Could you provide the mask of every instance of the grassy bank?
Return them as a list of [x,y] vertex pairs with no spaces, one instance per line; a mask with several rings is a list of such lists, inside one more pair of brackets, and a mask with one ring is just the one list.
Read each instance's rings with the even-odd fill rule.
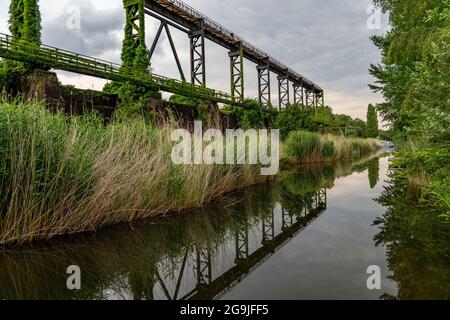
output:
[[309,163],[328,162],[332,162],[340,160],[353,160],[358,159],[375,152],[379,150],[381,146],[379,141],[375,139],[347,138],[330,134],[324,135],[303,131],[294,131],[289,134],[284,144],[283,155],[291,162]]
[[11,104],[0,101],[0,244],[15,243],[92,230],[108,225],[161,215],[171,212],[200,206],[214,198],[234,190],[259,182],[260,175],[253,166],[210,166],[206,165],[174,166],[170,160],[172,145],[169,139],[172,128],[168,127],[157,129],[140,121],[113,124],[105,126],[102,119],[94,115],[77,118],[51,113],[38,104]]

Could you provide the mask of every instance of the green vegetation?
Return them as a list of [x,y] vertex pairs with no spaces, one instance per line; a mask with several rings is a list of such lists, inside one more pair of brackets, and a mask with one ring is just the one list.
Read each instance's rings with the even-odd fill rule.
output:
[[[41,18],[39,6],[37,0],[11,0],[9,10],[9,29],[14,40],[31,45],[39,46],[41,43]],[[40,66],[29,64],[20,63],[15,61],[7,61],[6,66],[9,72],[25,73],[31,71],[35,68]]]
[[247,99],[243,101],[244,108],[240,107],[232,106],[226,106],[223,111],[223,112],[227,114],[234,115],[237,119],[240,127],[244,129],[251,128],[267,128],[273,123],[274,119],[274,115],[273,110],[269,109],[265,109],[256,101],[251,99]]
[[367,122],[366,137],[371,138],[377,138],[379,135],[379,131],[377,115],[375,108],[371,103],[368,107],[367,118]]
[[379,159],[377,158],[370,161],[369,160],[368,167],[368,173],[370,187],[373,188],[371,189],[375,188],[379,181],[379,176],[380,166]]
[[292,131],[289,135],[285,142],[284,149],[284,155],[292,158],[296,161],[303,162],[326,162],[330,161],[358,159],[364,156],[377,151],[380,147],[379,141],[374,139],[348,138],[329,134],[325,135],[303,131]]
[[274,121],[274,127],[280,129],[281,136],[285,139],[291,131],[302,130],[313,132],[340,134],[362,138],[366,137],[366,123],[359,119],[353,119],[352,117],[345,115],[338,115],[334,114],[331,108],[326,106],[322,107],[312,108],[300,105],[291,104],[279,112]]
[[175,94],[169,98],[169,102],[174,104],[178,104],[192,106],[196,106],[200,103],[197,99],[184,96]]
[[385,102],[376,106],[384,120],[391,124],[393,137],[400,149],[395,165],[402,169],[398,173],[403,182],[415,185],[418,189],[417,198],[439,208],[450,217],[450,189],[449,185],[450,168],[449,164],[450,118],[450,70],[449,66],[450,52],[450,0],[376,0],[373,2],[389,13],[391,28],[385,36],[376,36],[372,39],[382,52],[382,64],[371,66],[370,72],[378,81],[370,87],[375,91],[384,94]]
[[7,75],[4,62],[0,60],[0,91],[7,87]]
[[375,226],[379,228],[379,233],[375,236],[376,244],[387,251],[387,261],[391,274],[390,278],[397,283],[398,291],[395,296],[386,294],[381,297],[385,299],[408,300],[416,299],[420,300],[450,299],[450,291],[448,285],[450,281],[450,275],[448,271],[450,252],[449,240],[450,236],[450,230],[447,223],[443,223],[442,217],[443,213],[442,208],[426,201],[417,202],[417,189],[404,182],[404,178],[392,173],[391,187],[386,188],[377,200],[386,210],[385,214],[374,222]]
[[160,215],[172,211],[178,211],[202,205],[213,198],[257,182],[261,179],[254,166],[209,166],[205,165],[175,166],[169,159],[172,149],[172,144],[169,139],[172,128],[168,127],[157,129],[141,120],[129,120],[122,123],[118,122],[105,126],[102,118],[93,114],[77,118],[58,114],[53,114],[41,105],[0,102],[0,193],[2,197],[0,203],[0,243],[19,242],[96,229],[107,225]]
[[[122,63],[122,71],[125,72],[132,70],[137,73],[149,74],[150,60],[145,40],[145,17],[143,0],[138,0],[136,4],[126,7],[126,22],[124,30],[124,39],[122,45],[121,57]],[[105,85],[104,90],[105,92],[118,94],[120,99],[116,115],[119,120],[132,119],[139,117],[143,117],[149,119],[151,115],[149,108],[149,98],[161,99],[161,94],[156,91],[152,91],[128,82],[124,83],[111,82]],[[131,20],[136,18],[136,21]]]

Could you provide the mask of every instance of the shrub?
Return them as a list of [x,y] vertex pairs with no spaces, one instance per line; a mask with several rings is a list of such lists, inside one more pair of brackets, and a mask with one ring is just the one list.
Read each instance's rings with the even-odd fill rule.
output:
[[317,153],[318,148],[320,151],[320,137],[318,134],[304,131],[292,131],[285,142],[285,151],[288,156],[292,156],[300,160],[305,160],[310,157]]
[[302,162],[312,162],[333,161],[347,159],[357,159],[363,156],[377,151],[380,147],[379,141],[374,139],[346,138],[329,134],[325,135],[302,131],[295,131],[290,133],[284,144],[284,154],[289,157],[293,157]]

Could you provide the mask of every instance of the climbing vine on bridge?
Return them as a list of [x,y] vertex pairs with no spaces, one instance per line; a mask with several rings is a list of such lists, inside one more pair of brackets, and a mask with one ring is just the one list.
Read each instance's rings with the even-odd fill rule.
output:
[[[11,0],[9,11],[9,29],[15,41],[22,41],[28,44],[39,46],[41,43],[41,18],[38,0]],[[30,71],[36,67],[31,65],[12,61],[8,61],[6,64],[7,69],[22,72]]]
[[[124,31],[124,39],[122,45],[122,51],[121,56],[123,73],[128,70],[133,70],[138,72],[149,73],[150,62],[149,55],[145,41],[145,21],[144,0],[131,1],[125,0],[123,2],[126,14],[126,21]],[[144,115],[148,113],[148,101],[150,97],[161,99],[161,94],[129,83],[121,84],[112,82],[104,87],[105,91],[119,94],[121,101],[118,110],[118,115],[122,115],[126,118],[131,117],[136,114],[140,115]]]
[[41,17],[38,2],[37,0],[11,0],[9,11],[9,28],[12,35],[15,39],[25,41],[29,44],[41,45]]

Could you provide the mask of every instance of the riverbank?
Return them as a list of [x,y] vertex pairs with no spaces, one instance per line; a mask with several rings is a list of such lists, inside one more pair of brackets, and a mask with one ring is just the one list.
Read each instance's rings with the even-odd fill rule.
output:
[[376,152],[381,149],[381,142],[376,139],[348,138],[329,134],[323,135],[316,133],[301,131],[294,131],[289,134],[283,146],[283,156],[288,164],[323,163],[350,160],[357,160]]
[[[170,125],[156,127],[140,120],[106,124],[102,117],[91,114],[80,117],[74,117],[51,112],[40,104],[0,102],[0,192],[2,196],[0,203],[0,245],[18,244],[57,236],[97,230],[107,226],[177,213],[203,206],[214,199],[218,199],[229,193],[267,181],[267,177],[261,177],[259,166],[241,165],[228,166],[220,165],[174,165],[171,159],[173,144],[170,140],[170,135],[174,128]],[[334,139],[333,155],[326,159],[337,161],[345,154],[341,146],[352,144],[331,136],[323,136],[319,139],[325,148],[329,139]],[[352,152],[352,159],[360,158],[365,152]],[[320,163],[321,158],[312,152],[310,159]]]
[[13,243],[17,244],[38,239],[46,239],[59,235],[91,231],[110,225],[158,216],[198,207],[225,194],[264,181],[255,166],[224,166],[198,165],[174,166],[170,160],[172,146],[169,126],[158,128],[137,120],[128,122],[105,125],[103,119],[94,115],[74,117],[51,113],[39,104],[16,104],[0,103],[0,159],[1,181],[0,185],[1,203],[0,244]]

